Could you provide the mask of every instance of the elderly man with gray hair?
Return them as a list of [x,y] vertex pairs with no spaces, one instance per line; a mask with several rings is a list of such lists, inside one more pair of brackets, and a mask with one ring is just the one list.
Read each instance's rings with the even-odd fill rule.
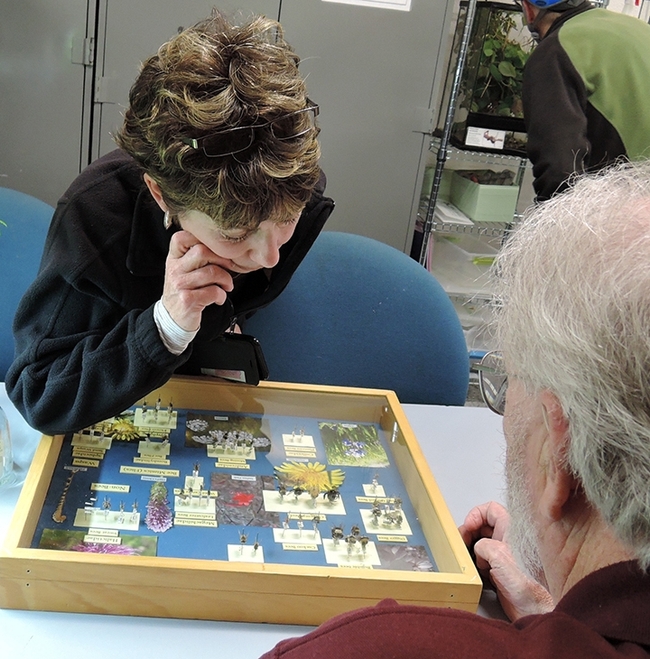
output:
[[343,655],[387,658],[601,658],[650,657],[650,162],[623,165],[577,181],[571,190],[535,207],[509,239],[497,261],[495,272],[498,291],[497,328],[501,352],[487,355],[480,372],[484,396],[492,409],[504,415],[508,510],[493,502],[471,510],[459,531],[476,556],[478,567],[495,587],[511,623],[487,619],[460,611],[400,605],[392,600],[336,617],[302,638],[284,641],[264,657],[323,659]]

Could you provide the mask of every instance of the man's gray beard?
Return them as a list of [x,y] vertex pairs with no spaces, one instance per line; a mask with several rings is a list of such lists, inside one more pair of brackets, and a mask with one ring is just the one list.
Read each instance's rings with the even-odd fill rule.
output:
[[507,503],[510,519],[506,540],[515,558],[522,569],[534,579],[546,587],[546,583],[540,554],[537,534],[533,524],[533,505],[525,484],[524,455],[524,446],[526,441],[523,420],[516,412],[516,417],[512,419],[511,425],[513,436],[509,438],[510,446],[506,453],[506,463],[505,470],[507,489]]

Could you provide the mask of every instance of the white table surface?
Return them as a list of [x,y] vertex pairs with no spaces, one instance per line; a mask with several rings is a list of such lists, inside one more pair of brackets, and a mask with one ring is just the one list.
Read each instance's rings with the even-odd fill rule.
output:
[[[94,659],[109,659],[137,657],[154,657],[158,659],[177,659],[188,654],[206,654],[220,658],[255,659],[285,638],[304,634],[312,628],[303,626],[220,622],[11,610],[0,610],[0,657],[10,659],[49,659],[87,657]],[[485,408],[403,405],[405,412],[456,523],[460,524],[472,506],[490,500],[502,500],[502,461],[503,441],[500,417]],[[4,385],[0,383],[0,404],[9,419],[15,460],[22,469],[28,466],[40,435],[28,426],[6,397]],[[0,491],[0,543],[3,541],[20,491],[20,487]],[[485,592],[478,613],[492,617],[503,617],[492,593]]]

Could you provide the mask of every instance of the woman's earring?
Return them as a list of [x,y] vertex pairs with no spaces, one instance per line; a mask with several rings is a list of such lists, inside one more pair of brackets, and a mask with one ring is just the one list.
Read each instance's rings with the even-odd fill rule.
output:
[[163,224],[164,227],[167,231],[172,225],[172,218],[169,212],[170,211],[165,211],[164,215]]

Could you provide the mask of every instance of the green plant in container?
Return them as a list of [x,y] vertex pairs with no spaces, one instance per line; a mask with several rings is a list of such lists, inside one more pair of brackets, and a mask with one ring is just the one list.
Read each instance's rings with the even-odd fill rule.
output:
[[470,103],[468,108],[470,112],[491,114],[500,116],[523,117],[521,97],[522,93],[523,68],[529,55],[520,42],[511,36],[519,29],[512,12],[497,10],[490,13],[480,55],[472,92],[468,95]]

